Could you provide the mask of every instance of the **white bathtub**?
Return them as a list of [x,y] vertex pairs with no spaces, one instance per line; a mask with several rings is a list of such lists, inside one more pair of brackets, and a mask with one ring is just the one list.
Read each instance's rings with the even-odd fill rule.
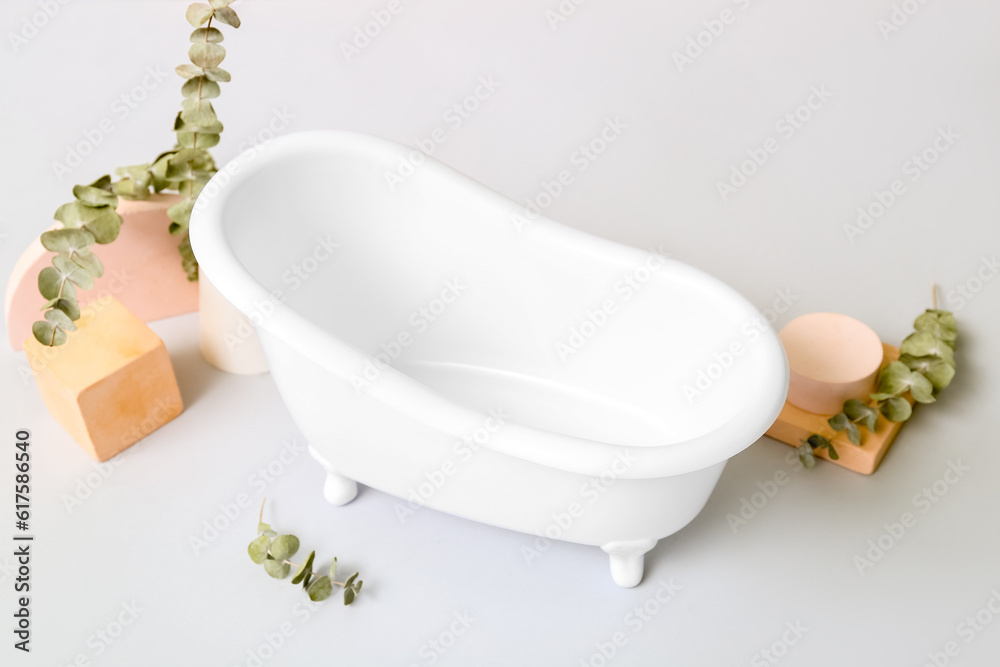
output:
[[[512,530],[601,547],[611,555],[612,576],[619,585],[634,586],[642,579],[643,553],[693,520],[708,500],[727,460],[759,438],[778,415],[787,391],[788,367],[777,336],[745,299],[717,280],[675,260],[594,237],[528,213],[519,205],[429,158],[411,170],[402,166],[423,156],[409,148],[369,136],[333,131],[290,135],[237,158],[214,178],[197,203],[190,234],[203,273],[223,296],[254,321],[262,350],[284,402],[328,475],[324,495],[335,504],[350,502],[359,482],[409,501],[400,507],[425,506]],[[705,229],[705,243],[718,241]]]

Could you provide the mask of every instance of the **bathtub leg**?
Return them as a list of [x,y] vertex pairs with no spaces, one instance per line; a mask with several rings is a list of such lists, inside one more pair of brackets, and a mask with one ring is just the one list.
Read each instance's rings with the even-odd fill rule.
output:
[[639,584],[643,577],[644,563],[644,554],[651,550],[656,544],[658,540],[654,539],[643,539],[608,543],[602,546],[602,550],[610,555],[611,574],[614,581],[620,586],[630,588]]
[[357,495],[357,486],[356,482],[338,473],[328,470],[327,477],[324,486],[324,496],[328,502],[339,506],[344,505],[352,501]]

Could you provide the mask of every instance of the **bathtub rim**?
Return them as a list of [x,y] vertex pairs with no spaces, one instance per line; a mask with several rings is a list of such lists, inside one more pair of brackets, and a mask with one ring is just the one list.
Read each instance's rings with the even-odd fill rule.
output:
[[[376,159],[398,159],[416,150],[379,137],[348,131],[316,130],[289,134],[250,148],[222,167],[206,186],[191,215],[190,239],[202,272],[225,298],[246,316],[263,320],[254,324],[346,382],[352,369],[362,368],[372,357],[324,330],[284,303],[275,301],[268,290],[242,264],[227,242],[223,222],[226,203],[242,182],[272,164],[297,155],[345,151],[372,152]],[[650,446],[632,446],[587,439],[511,422],[485,444],[486,448],[557,469],[595,477],[607,471],[619,452],[627,452],[636,462],[620,477],[637,479],[664,477],[699,470],[727,460],[754,443],[770,427],[782,408],[788,388],[789,372],[786,357],[776,332],[768,327],[754,345],[757,353],[740,361],[753,364],[748,372],[755,380],[750,397],[736,413],[715,429],[683,441]],[[478,414],[390,366],[364,393],[408,417],[459,440],[469,432],[462,426],[477,422]],[[583,252],[605,254],[610,251],[641,256],[644,251],[574,229],[540,215],[531,221],[532,233],[541,235],[551,242],[574,245]],[[419,169],[423,177],[449,181],[448,185],[515,213],[522,208],[507,197],[426,155]],[[749,313],[760,314],[743,296],[717,278],[679,261],[668,260],[673,270],[701,283],[712,283],[715,291]],[[261,302],[273,303],[273,312],[261,319],[258,309]]]

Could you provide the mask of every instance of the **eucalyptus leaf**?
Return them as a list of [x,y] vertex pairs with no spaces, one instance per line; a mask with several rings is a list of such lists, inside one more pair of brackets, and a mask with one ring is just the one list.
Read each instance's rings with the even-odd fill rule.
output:
[[191,45],[188,52],[189,58],[194,65],[203,69],[212,68],[216,67],[224,60],[226,53],[225,47],[221,46],[220,44],[208,42],[199,42]]
[[59,206],[54,215],[54,219],[62,223],[67,227],[77,228],[105,214],[112,209],[108,206],[100,207],[89,206],[80,201],[75,201]]
[[957,322],[954,314],[949,311],[931,309],[927,309],[924,313],[917,317],[914,323],[914,329],[929,333],[938,339],[948,343],[953,346],[957,338]]
[[307,576],[312,574],[312,566],[315,555],[315,551],[311,551],[306,561],[301,564],[295,574],[291,582],[293,584],[298,584]]
[[175,67],[175,72],[183,78],[188,79],[205,74],[203,69],[192,64],[183,64]]
[[79,319],[80,315],[79,305],[76,299],[65,296],[61,298],[52,298],[43,306],[42,310],[57,309],[63,312],[73,321]]
[[200,131],[198,132],[178,132],[177,137],[178,141],[178,145],[184,148],[191,148],[195,147],[202,148],[211,148],[217,145],[220,140],[220,135],[216,133],[208,133]]
[[104,270],[103,264],[96,254],[87,249],[83,249],[75,252],[70,256],[72,260],[96,278],[102,277]]
[[218,21],[234,28],[239,28],[241,24],[240,20],[234,10],[227,6],[215,10],[214,15]]
[[348,579],[344,584],[345,587],[351,587],[351,586],[355,580],[359,575],[360,574],[356,572],[348,578]]
[[954,352],[952,348],[932,334],[925,331],[918,331],[906,337],[900,347],[901,353],[913,356],[937,356],[954,367]]
[[274,558],[281,560],[287,559],[294,555],[299,550],[299,541],[297,537],[293,535],[279,535],[272,543],[270,551]]
[[85,249],[95,243],[95,238],[87,230],[75,228],[63,228],[43,232],[40,238],[43,247],[53,252],[70,253]]
[[330,597],[333,591],[333,587],[330,579],[325,576],[320,576],[309,586],[307,590],[310,600],[316,602],[324,600]]
[[875,432],[878,410],[858,399],[850,399],[844,403],[844,412],[851,421],[862,424],[871,432]]
[[101,244],[106,244],[115,240],[119,234],[122,222],[122,218],[117,213],[115,209],[110,206],[100,210],[96,217],[89,221],[84,223],[83,227],[94,236],[96,243]]
[[215,27],[202,27],[196,29],[191,33],[190,40],[192,43],[203,42],[218,43],[223,41],[224,37],[223,33]]
[[76,299],[76,290],[74,285],[69,281],[68,277],[54,267],[50,266],[45,268],[39,273],[38,282],[38,289],[42,296],[47,299],[68,298]]
[[249,556],[253,562],[259,564],[264,563],[267,557],[270,546],[270,539],[265,535],[260,535],[249,544],[248,549]]
[[205,76],[214,81],[223,82],[228,82],[231,80],[231,76],[229,72],[221,68],[214,67],[212,68],[207,68],[204,72]]
[[899,361],[893,361],[882,369],[879,379],[878,388],[880,393],[885,393],[894,395],[898,395],[908,390],[911,383],[912,372],[906,365]]
[[910,369],[921,374],[930,381],[935,391],[938,392],[949,385],[955,374],[955,368],[940,358],[932,356],[926,356],[920,357],[904,354],[900,358]]
[[110,175],[106,174],[98,178],[93,183],[89,184],[89,187],[105,190],[110,186],[111,182]]
[[842,412],[831,417],[827,420],[829,425],[836,431],[843,431],[850,423],[848,416]]
[[68,258],[62,255],[58,255],[53,258],[52,263],[55,268],[64,276],[81,288],[87,290],[92,289],[94,285],[94,277],[85,269]]
[[895,394],[880,392],[876,393],[870,394],[870,398],[880,402],[895,397]]
[[187,279],[192,282],[197,281],[199,277],[199,266],[192,249],[189,237],[187,235],[178,246],[178,251],[182,259],[182,267],[186,274]]
[[47,346],[56,346],[64,344],[67,338],[66,333],[58,327],[48,321],[43,320],[32,323],[32,333],[36,340],[40,343]]
[[290,570],[290,566],[282,561],[272,559],[268,559],[263,562],[264,570],[272,577],[278,579],[283,579],[288,576]]
[[182,86],[181,91],[183,96],[188,98],[205,99],[210,99],[218,97],[221,91],[219,84],[209,79],[205,76],[198,76],[187,80]]
[[205,3],[192,3],[187,9],[186,14],[186,18],[191,25],[197,28],[210,19],[213,15],[213,8],[209,5]]
[[813,449],[817,449],[825,447],[830,447],[830,441],[825,437],[821,435],[817,434],[811,434],[807,440],[807,442]]
[[210,4],[213,9],[217,9],[227,7],[235,1],[233,0],[210,0]]
[[194,206],[195,200],[185,199],[169,207],[166,212],[168,219],[172,222],[185,225],[189,223],[191,214]]
[[277,533],[273,530],[269,524],[262,522],[258,523],[258,533],[272,538],[277,536]]
[[52,309],[43,314],[45,319],[61,329],[65,331],[73,331],[77,329],[77,327],[73,321],[62,310]]
[[918,402],[923,403],[931,403],[935,401],[933,393],[934,391],[933,386],[929,379],[917,372],[913,372],[912,376],[913,380],[910,389],[911,396]]
[[117,203],[117,196],[113,193],[103,189],[91,186],[79,185],[73,186],[73,195],[86,205],[98,207],[105,206],[115,206]]
[[349,587],[344,589],[344,605],[350,605],[354,600],[356,596],[354,589]]
[[908,420],[912,413],[910,403],[901,397],[892,397],[881,404],[881,412],[889,422],[902,422]]
[[856,424],[852,422],[848,422],[845,428],[848,439],[853,444],[859,446],[861,445],[861,435],[860,430]]
[[330,567],[328,575],[331,580],[335,579],[337,568],[337,559],[338,558],[334,557]]
[[200,127],[206,126],[218,121],[212,104],[207,100],[186,99],[182,101],[182,109],[181,116],[184,123]]
[[836,450],[832,442],[827,448],[827,452],[830,459],[835,461],[840,459],[839,454]]

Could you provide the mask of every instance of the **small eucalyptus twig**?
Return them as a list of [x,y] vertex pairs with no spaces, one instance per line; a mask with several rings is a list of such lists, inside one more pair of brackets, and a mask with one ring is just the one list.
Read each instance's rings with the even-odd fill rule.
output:
[[292,567],[297,568],[291,580],[292,585],[302,584],[312,601],[320,601],[329,598],[335,585],[344,588],[344,605],[350,605],[360,592],[364,581],[358,579],[359,574],[355,573],[343,582],[336,581],[337,559],[333,559],[327,575],[315,575],[313,571],[315,551],[310,552],[304,563],[300,564],[293,563],[290,559],[298,550],[300,545],[299,539],[293,535],[279,535],[267,524],[262,521],[266,498],[263,498],[260,511],[258,526],[258,536],[248,545],[248,553],[252,561],[263,566],[268,575],[274,578],[283,579],[289,575]]
[[[914,320],[914,332],[905,338],[900,347],[900,358],[880,369],[876,391],[868,396],[869,400],[851,399],[844,403],[843,410],[826,421],[835,432],[845,431],[849,441],[856,446],[862,446],[862,426],[870,432],[875,432],[879,415],[891,422],[904,422],[912,416],[912,407],[905,397],[907,393],[918,403],[933,403],[941,391],[951,383],[956,371],[954,352],[958,333],[956,319],[952,312],[938,309],[936,282],[932,286],[932,309],[928,309]],[[838,460],[839,456],[830,437],[815,432],[798,447],[799,457],[805,467],[810,468],[815,465],[814,451],[826,448],[830,460]]]

